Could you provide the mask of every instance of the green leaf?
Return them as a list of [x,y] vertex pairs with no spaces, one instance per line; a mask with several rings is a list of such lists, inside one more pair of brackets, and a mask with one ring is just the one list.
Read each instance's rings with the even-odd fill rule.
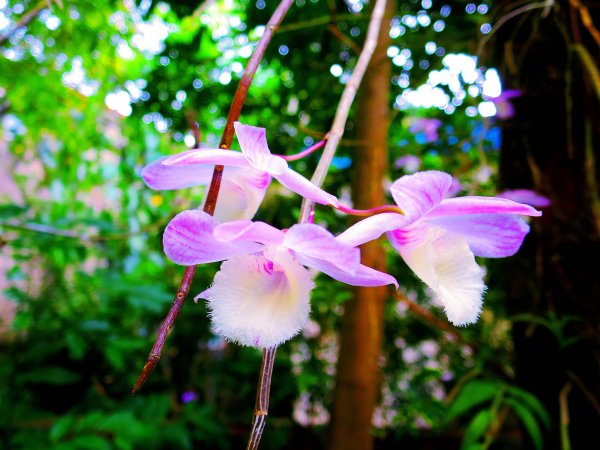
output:
[[40,369],[31,371],[21,375],[21,381],[26,382],[41,383],[57,385],[64,385],[74,383],[80,380],[80,375],[62,368],[50,366]]
[[494,416],[490,410],[482,410],[476,415],[470,423],[465,432],[460,450],[471,450],[480,447],[479,441],[488,429],[494,418]]
[[98,436],[94,435],[83,435],[77,437],[70,441],[55,446],[53,450],[111,450],[110,444],[104,439]]
[[57,420],[51,428],[49,433],[49,437],[52,443],[56,443],[63,439],[68,432],[71,428],[74,422],[74,416],[66,415]]
[[490,401],[496,396],[501,385],[497,380],[472,380],[463,386],[459,394],[449,408],[447,413],[446,420],[450,421],[460,416],[476,406],[488,401]]
[[513,386],[507,386],[508,393],[516,399],[520,403],[527,407],[536,414],[538,418],[547,429],[551,429],[551,419],[546,409],[540,401],[534,395],[527,391]]
[[19,215],[27,211],[27,208],[20,206],[12,204],[5,204],[0,206],[0,219],[6,219],[14,217]]
[[521,403],[511,398],[506,398],[505,401],[513,410],[523,423],[532,441],[535,446],[536,450],[541,450],[543,445],[543,440],[541,430],[535,417],[529,409]]

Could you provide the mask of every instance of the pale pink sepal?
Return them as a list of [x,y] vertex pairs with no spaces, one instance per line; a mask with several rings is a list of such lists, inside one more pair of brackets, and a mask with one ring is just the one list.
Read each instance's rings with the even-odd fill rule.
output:
[[443,228],[455,235],[459,236],[466,241],[475,255],[482,257],[498,258],[511,256],[517,252],[530,229],[529,225],[519,216],[505,214],[472,214],[461,216],[448,216],[426,220],[427,224]]
[[255,168],[269,173],[274,176],[282,175],[288,168],[287,162],[282,158],[278,156],[272,155],[268,147],[266,136],[266,129],[242,124],[239,122],[234,122],[234,126],[237,138],[242,152],[248,160]]
[[239,240],[257,242],[266,245],[279,245],[283,243],[284,239],[284,233],[280,230],[264,222],[255,222],[248,220],[241,220],[221,224],[215,227],[214,234],[215,238],[220,241],[227,242],[235,241]]
[[291,227],[285,234],[283,245],[296,253],[304,255],[312,258],[316,261],[322,261],[332,264],[338,268],[351,275],[355,274],[360,264],[360,253],[359,249],[339,241],[328,231],[322,227],[314,224],[298,224]]
[[392,230],[400,228],[406,224],[409,220],[405,216],[395,213],[381,213],[364,219],[351,226],[342,233],[336,237],[337,240],[351,246],[357,246],[369,241],[376,239],[386,232]]
[[213,217],[201,210],[187,210],[174,217],[167,226],[163,235],[163,244],[165,253],[170,260],[180,265],[192,265],[220,261],[237,254],[253,253],[261,250],[263,246],[252,242],[241,241],[231,242],[220,242],[213,235],[213,231],[217,223]]
[[[272,178],[266,173],[249,168],[242,169],[228,166],[223,169],[223,175],[215,209],[213,216],[217,221],[221,223],[234,220],[251,219],[256,213],[264,198],[267,189]],[[205,166],[167,166],[174,169],[200,167]],[[200,208],[203,209],[205,204],[206,196]]]
[[355,273],[352,275],[330,263],[325,261],[317,261],[313,258],[302,255],[296,257],[303,264],[309,267],[315,268],[333,278],[346,284],[354,286],[383,286],[393,284],[396,288],[400,287],[394,277],[386,273],[378,271],[362,264],[359,265]]
[[214,166],[166,166],[162,162],[169,157],[164,157],[152,162],[143,168],[141,175],[146,185],[152,189],[157,190],[172,190],[190,187],[200,185],[205,185],[209,183],[212,177]]
[[248,160],[240,152],[222,149],[210,149],[205,148],[190,150],[168,157],[162,160],[163,165],[171,166],[194,165],[209,165],[213,167],[216,165],[224,165],[238,167],[252,167]]
[[421,217],[437,206],[442,201],[449,191],[452,185],[452,177],[447,173],[436,171],[426,171],[404,176],[395,181],[390,187],[390,191],[396,203],[404,212],[406,217],[411,220]]
[[302,196],[317,203],[337,207],[339,203],[337,198],[321,189],[316,186],[307,179],[298,173],[288,168],[285,172],[279,175],[273,175],[280,183],[292,191],[297,193]]
[[427,214],[428,218],[447,216],[451,216],[473,214],[485,214],[489,213],[500,214],[512,214],[530,216],[541,216],[542,213],[531,206],[526,204],[521,204],[505,198],[474,196],[466,196],[464,197],[449,198],[441,201],[434,210]]

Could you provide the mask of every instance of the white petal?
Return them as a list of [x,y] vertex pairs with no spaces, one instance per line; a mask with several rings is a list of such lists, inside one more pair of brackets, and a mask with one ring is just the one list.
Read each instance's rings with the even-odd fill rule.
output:
[[[250,168],[241,169],[230,167],[225,167],[214,214],[216,221],[222,223],[234,220],[252,219],[259,207],[264,197],[271,180],[271,178],[267,173]],[[201,207],[204,208],[204,201]]]
[[308,271],[296,261],[288,250],[280,252],[269,252],[277,256],[276,261],[271,261],[262,254],[254,255],[238,255],[224,262],[216,275],[212,286],[200,296],[207,298],[213,325],[216,332],[229,340],[244,345],[262,348],[268,348],[281,344],[299,333],[307,321],[310,310],[310,292],[315,285]]
[[476,322],[481,310],[483,292],[485,291],[485,285],[483,281],[484,271],[477,263],[465,240],[440,228],[430,227],[427,231],[427,240],[415,246],[398,246],[401,256],[420,279],[426,283],[434,292],[443,306],[449,320],[456,325],[465,325]]

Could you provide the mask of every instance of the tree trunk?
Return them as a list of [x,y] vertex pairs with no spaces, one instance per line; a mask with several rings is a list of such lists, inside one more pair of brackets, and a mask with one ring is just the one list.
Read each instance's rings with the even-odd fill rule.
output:
[[[567,1],[560,1],[545,18],[540,9],[525,20],[514,19],[506,23],[497,35],[497,51],[502,54],[500,65],[506,88],[519,89],[524,93],[515,102],[516,117],[504,123],[500,173],[503,188],[530,187],[548,197],[552,203],[541,219],[533,221],[533,229],[520,252],[505,263],[508,308],[510,313],[523,315],[524,321],[515,322],[513,330],[516,358],[515,363],[517,382],[539,398],[551,414],[554,425],[545,442],[545,449],[567,449],[561,441],[568,437],[572,449],[600,448],[599,434],[600,424],[600,342],[599,331],[600,274],[598,260],[600,248],[598,169],[600,138],[600,93],[594,88],[593,71],[600,60],[600,49],[580,19],[580,12]],[[593,23],[600,22],[597,8]],[[586,61],[586,51],[592,59]]]
[[[341,344],[332,412],[329,446],[330,450],[371,450],[375,441],[371,433],[372,417],[379,391],[380,381],[379,359],[383,333],[383,307],[388,295],[389,287],[357,287],[354,292],[353,298],[346,303],[342,326]],[[360,88],[356,124],[358,141],[366,143],[358,147],[354,156],[354,174],[352,192],[355,208],[364,209],[384,204],[385,198],[382,182],[387,170],[387,132],[389,120],[389,103],[391,70],[390,61],[386,54],[386,49],[390,45],[389,30],[390,19],[394,10],[394,2],[388,0],[385,17],[382,23],[377,46]],[[373,241],[361,246],[361,263],[385,272],[385,253],[379,241]]]

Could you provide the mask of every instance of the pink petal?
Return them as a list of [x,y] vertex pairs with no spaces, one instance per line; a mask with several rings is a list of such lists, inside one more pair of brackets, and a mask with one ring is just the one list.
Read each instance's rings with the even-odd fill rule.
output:
[[355,273],[360,263],[360,252],[358,249],[338,241],[329,231],[315,224],[299,224],[293,226],[285,233],[284,246],[294,251],[295,254],[311,257],[313,261],[312,267],[319,269],[320,267],[313,265],[322,261],[333,265],[351,275]]
[[188,210],[177,215],[168,224],[163,235],[163,242],[164,250],[168,258],[177,264],[190,265],[220,261],[237,254],[252,253],[262,250],[262,245],[248,242],[220,242],[214,238],[213,232],[216,222],[213,217],[201,210]]
[[351,226],[341,234],[335,238],[343,243],[354,247],[378,238],[385,232],[403,227],[408,221],[406,217],[402,215],[394,213],[382,213],[364,219]]
[[399,286],[395,278],[387,273],[381,272],[364,265],[360,264],[355,274],[351,275],[345,271],[328,262],[318,260],[302,255],[298,255],[298,261],[309,267],[313,267],[335,279],[349,285],[356,286],[384,286],[392,283],[397,289]]
[[163,164],[163,161],[169,157],[165,157],[152,162],[145,166],[141,174],[146,185],[152,189],[159,190],[171,190],[189,187],[199,185],[205,185],[209,183],[212,177],[214,166],[210,165],[182,166],[168,166]]
[[319,188],[301,175],[289,168],[281,175],[273,175],[279,182],[292,191],[314,202],[326,205],[331,205],[337,208],[338,202],[337,198]]
[[492,197],[467,196],[463,197],[444,199],[434,210],[427,214],[428,218],[474,214],[498,213],[505,214],[516,214],[530,216],[540,216],[543,214],[531,206],[515,202],[507,199]]
[[425,223],[443,228],[455,235],[460,235],[468,244],[470,248],[476,256],[497,258],[511,256],[517,252],[530,228],[524,220],[517,216],[505,214],[471,214],[462,216],[449,216],[431,219],[427,218]]
[[242,124],[239,122],[234,122],[234,126],[236,133],[242,152],[249,162],[253,166],[257,169],[265,171],[274,176],[282,174],[288,167],[287,162],[282,158],[271,154],[266,139],[266,129]]
[[213,234],[216,239],[222,242],[241,241],[252,241],[267,245],[280,245],[284,240],[284,233],[278,229],[270,225],[263,222],[254,222],[247,220],[241,220],[224,223],[216,226]]
[[[221,223],[233,220],[250,219],[254,216],[264,198],[267,189],[270,183],[271,178],[267,173],[250,168],[242,169],[228,166],[224,168],[222,180],[214,213],[215,220]],[[179,167],[192,168],[197,166],[176,166]],[[204,201],[201,207],[201,210],[204,206]]]
[[397,205],[404,211],[407,218],[414,220],[424,215],[438,205],[447,194],[452,185],[452,177],[447,173],[436,171],[426,171],[404,176],[395,181],[389,189]]
[[168,166],[182,166],[189,165],[204,164],[212,166],[216,165],[220,165],[240,167],[252,167],[242,153],[230,150],[218,149],[193,149],[165,158],[161,163]]

